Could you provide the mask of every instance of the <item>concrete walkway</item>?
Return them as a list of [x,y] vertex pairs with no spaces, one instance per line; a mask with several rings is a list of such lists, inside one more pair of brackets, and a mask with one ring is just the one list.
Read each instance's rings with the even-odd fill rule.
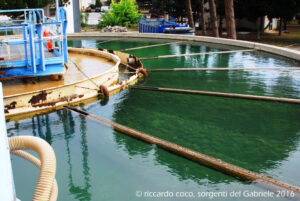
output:
[[287,48],[298,51],[300,51],[300,43],[296,43],[298,44],[293,44],[285,47]]

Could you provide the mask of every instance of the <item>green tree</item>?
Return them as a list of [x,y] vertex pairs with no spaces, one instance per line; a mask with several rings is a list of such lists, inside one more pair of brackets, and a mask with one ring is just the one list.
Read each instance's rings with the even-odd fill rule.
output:
[[136,3],[136,0],[122,0],[118,3],[114,3],[116,2],[112,1],[110,7],[110,11],[105,13],[102,17],[102,21],[100,21],[99,26],[101,27],[110,26],[108,25],[114,26],[116,25],[129,27],[132,25],[137,23],[138,21],[143,15],[138,13],[138,7]]
[[202,35],[205,36],[206,36],[206,29],[205,14],[205,7],[204,9],[205,2],[204,0],[200,0],[200,11],[201,15],[200,17],[201,25]]
[[[256,22],[259,18],[261,22],[260,22],[257,30],[258,32],[258,39],[261,31],[262,33],[263,31],[263,20],[264,16],[268,16],[269,19],[276,18],[280,18],[282,23],[282,21],[286,23],[292,19],[296,14],[300,12],[300,0],[250,0],[252,1],[246,0],[235,0],[235,13],[237,18],[246,18],[250,20],[251,21]],[[281,34],[281,28],[279,28],[279,34]]]
[[96,0],[95,6],[97,7],[101,7],[102,5],[101,1],[100,0]]
[[188,19],[189,25],[191,28],[195,28],[193,16],[193,12],[192,7],[191,0],[185,0],[185,4],[186,6]]
[[235,16],[240,19],[245,18],[251,21],[257,25],[257,39],[260,39],[261,34],[264,32],[263,21],[264,18],[267,14],[268,10],[269,10],[273,0],[250,0],[252,1],[244,0],[235,0]]
[[279,31],[279,35],[281,35],[282,25],[282,21],[285,25],[285,30],[286,28],[287,22],[288,22],[294,18],[300,11],[300,0],[269,0],[269,9],[267,10],[267,14],[270,19],[275,18],[279,18],[280,20]]
[[236,30],[235,20],[234,13],[234,7],[233,0],[225,0],[225,6],[226,20],[226,24],[227,34],[228,38],[235,39],[237,39]]
[[210,17],[210,19],[212,28],[213,36],[218,37],[219,37],[218,22],[216,9],[216,5],[214,0],[209,0]]

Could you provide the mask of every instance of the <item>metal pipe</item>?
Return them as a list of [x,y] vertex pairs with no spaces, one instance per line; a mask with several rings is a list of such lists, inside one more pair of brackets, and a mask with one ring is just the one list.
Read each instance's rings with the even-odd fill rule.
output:
[[250,68],[244,67],[246,68],[241,67],[235,68],[237,67],[227,68],[229,67],[221,68],[212,68],[206,67],[208,68],[170,68],[152,69],[147,69],[148,72],[159,72],[178,71],[246,71],[265,70],[300,70],[300,67],[248,67]]
[[169,88],[165,88],[146,86],[128,86],[133,89],[146,90],[155,91],[170,92],[177,93],[192,94],[201,95],[214,96],[225,97],[234,98],[247,99],[254,100],[271,101],[276,102],[289,103],[300,104],[300,99],[280,98],[276,97],[260,96],[251,95],[239,94],[227,93],[217,92],[205,91],[193,90],[177,89]]
[[221,172],[235,177],[242,180],[255,181],[260,181],[270,185],[277,187],[293,191],[300,195],[300,188],[271,178],[251,171],[231,164],[215,158],[192,150],[159,138],[150,135],[117,123],[103,118],[69,106],[63,106],[66,108],[82,115],[86,116],[95,121],[105,125],[110,126],[116,130],[127,135],[138,139],[148,143],[157,145],[158,147],[170,152],[178,155],[203,165]]
[[140,47],[130,48],[119,50],[117,51],[128,51],[140,49],[149,48],[168,45],[180,43],[183,41],[176,41],[178,42],[173,42],[165,43],[157,44],[145,46]]
[[58,23],[59,19],[59,4],[58,0],[55,1],[56,5],[56,20]]
[[244,50],[233,50],[225,51],[209,52],[196,53],[184,54],[169,55],[165,55],[150,57],[144,57],[138,58],[141,60],[152,59],[169,58],[177,57],[192,56],[206,55],[217,54],[226,54],[240,52],[247,52],[254,51],[254,49],[246,49]]

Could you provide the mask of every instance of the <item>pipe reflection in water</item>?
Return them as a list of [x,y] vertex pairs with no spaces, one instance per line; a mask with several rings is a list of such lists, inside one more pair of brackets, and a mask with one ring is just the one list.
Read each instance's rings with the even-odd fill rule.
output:
[[52,135],[50,123],[49,114],[44,115],[46,116],[46,121],[45,119],[46,123],[46,134],[45,132],[46,137],[45,139],[51,146],[52,142]]
[[[51,128],[52,144],[56,152],[58,168],[57,177],[59,188],[59,200],[126,200],[137,201],[142,199],[135,196],[135,191],[139,190],[144,191],[191,191],[195,192],[200,191],[229,191],[233,189],[240,190],[265,190],[239,181],[231,177],[209,169],[152,146],[114,131],[110,128],[104,127],[93,122],[88,121],[84,118],[68,111],[61,110],[47,115],[49,122],[44,114],[40,116],[40,124],[38,124],[36,118],[34,118],[35,129],[37,134],[37,125],[40,125],[42,131],[46,131],[47,126]],[[99,112],[102,116],[113,118],[120,121],[136,121],[139,129],[150,124],[151,115],[146,116],[141,114],[134,119],[130,118],[123,119],[123,115],[127,114],[140,109],[140,105],[135,102],[131,103],[126,102],[122,96],[133,96],[132,92],[124,91],[119,94],[110,97],[110,103],[102,107],[98,101],[82,107],[95,113]],[[33,126],[32,119],[20,121],[19,131],[13,129],[16,123],[12,122],[8,123],[10,132],[17,132],[18,135],[31,132]],[[21,162],[17,164],[18,172],[25,172],[30,171]],[[23,177],[27,175],[17,175],[16,185],[23,183],[17,179],[26,180],[32,179]],[[27,194],[27,186],[22,186],[17,192]],[[154,200],[156,201],[175,200],[163,198]],[[124,104],[129,104],[128,110],[124,110]],[[143,122],[148,118],[149,122]],[[167,133],[163,132],[166,135],[174,132]],[[136,105],[134,110],[132,105]],[[164,112],[164,108],[159,111]],[[139,102],[140,98],[135,101]]]
[[[156,94],[152,92],[136,91],[130,90],[123,102],[118,104],[115,111],[114,116],[115,121],[141,131],[189,148],[196,151],[203,153],[246,168],[256,172],[264,173],[275,168],[288,157],[289,153],[297,149],[297,146],[300,139],[299,132],[300,128],[299,121],[300,108],[292,104],[288,104],[253,102],[246,100],[235,100],[222,98],[200,97],[189,95],[168,94],[164,93]],[[128,110],[136,115],[128,115]],[[95,114],[96,109],[90,110]]]
[[[52,143],[52,135],[51,131],[50,126],[49,114],[46,114],[42,116],[35,116],[31,118],[32,124],[32,132],[33,136],[37,136],[45,140],[51,145]],[[46,128],[45,133],[43,130],[44,126],[46,126]]]
[[[70,139],[74,133],[75,127],[74,129],[75,123],[73,118],[73,114],[69,111],[63,110],[61,110],[57,112],[60,117],[61,121],[62,120],[65,133],[66,150],[68,158],[67,162],[69,166],[69,176],[68,174],[69,182],[69,191],[73,194],[74,194],[77,199],[87,201],[91,200],[91,194],[89,191],[90,186],[91,188],[90,181],[90,169],[88,163],[88,148],[86,136],[86,121],[85,117],[81,116],[80,117],[80,122],[81,144],[81,152],[83,157],[82,164],[82,175],[84,179],[84,186],[82,187],[79,186],[74,184],[74,182],[72,174],[71,151],[70,146]],[[77,157],[79,156],[74,155]]]
[[[9,127],[8,132],[11,135],[27,135],[31,133],[34,135],[46,140],[50,144],[54,147],[57,159],[57,174],[62,174],[61,171],[67,176],[67,183],[58,176],[57,177],[59,188],[59,196],[58,200],[81,200],[87,201],[91,200],[90,183],[90,167],[88,161],[89,154],[87,136],[86,129],[87,131],[86,118],[81,116],[74,119],[73,114],[66,110],[60,110],[52,113],[36,116],[29,119],[12,122],[11,127]],[[22,167],[22,170],[18,170],[18,172],[24,171],[29,173],[24,175],[18,176],[22,181],[32,180],[33,184],[28,188],[30,189],[34,187],[35,177],[31,177],[38,173],[36,169],[25,161],[19,160],[21,161],[15,159],[16,163],[21,165],[17,165],[14,167]],[[77,167],[77,163],[72,162],[72,158],[78,161],[79,155],[72,152],[78,153],[78,150],[81,155],[83,160],[79,160],[81,164],[82,170],[82,181],[77,179],[80,175],[78,169],[81,169],[80,167],[73,168],[74,164]],[[31,199],[30,191],[26,190],[26,185],[18,189],[18,191],[21,195],[24,194],[23,200]],[[72,146],[72,141],[77,137],[80,143],[80,147],[76,147]],[[73,197],[66,198],[67,192],[62,192],[62,188],[68,190]],[[66,153],[66,160],[64,161],[60,160],[63,154],[61,153]],[[61,148],[56,144],[63,142],[65,142]],[[20,176],[28,176],[29,178],[24,179]],[[78,126],[80,128],[76,128],[76,121]],[[82,183],[83,180],[83,185],[77,184],[76,183]],[[31,169],[26,169],[27,165]],[[22,192],[23,188],[25,192]],[[64,163],[66,164],[64,168]],[[62,185],[67,184],[66,186]],[[68,187],[68,189],[64,188]]]

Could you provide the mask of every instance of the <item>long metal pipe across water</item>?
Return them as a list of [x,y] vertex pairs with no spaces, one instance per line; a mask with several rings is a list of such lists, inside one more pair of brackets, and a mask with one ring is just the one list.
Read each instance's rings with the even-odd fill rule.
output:
[[235,68],[237,67],[231,68],[225,67],[221,68],[217,67],[213,67],[213,68],[208,67],[206,68],[167,68],[151,69],[147,69],[148,72],[160,72],[179,71],[256,71],[275,70],[300,70],[300,67],[241,67]]
[[287,103],[300,104],[300,99],[282,98],[275,97],[261,96],[252,95],[238,94],[230,93],[216,92],[208,91],[190,90],[182,89],[166,88],[147,86],[130,86],[128,87],[132,89],[145,90],[156,91],[167,92],[176,93],[191,94],[200,95],[215,96],[233,98],[247,99],[254,100],[268,101],[277,102]]
[[138,139],[151,144],[154,144],[163,149],[176,154],[183,157],[208,167],[243,180],[262,182],[270,185],[270,188],[279,190],[275,188],[283,189],[295,192],[295,196],[292,198],[300,199],[300,188],[271,178],[251,171],[231,164],[223,161],[192,150],[156,137],[150,135],[117,123],[103,118],[86,112],[73,107],[65,106],[65,108],[78,113],[98,122],[105,125],[113,127],[116,130],[127,135]]
[[139,58],[140,60],[155,59],[169,58],[178,57],[195,56],[204,55],[221,54],[227,54],[239,52],[247,52],[256,51],[253,49],[246,49],[242,50],[228,50],[224,51],[210,52],[191,53],[187,54],[181,54],[169,55],[165,55],[149,57],[141,57]]

